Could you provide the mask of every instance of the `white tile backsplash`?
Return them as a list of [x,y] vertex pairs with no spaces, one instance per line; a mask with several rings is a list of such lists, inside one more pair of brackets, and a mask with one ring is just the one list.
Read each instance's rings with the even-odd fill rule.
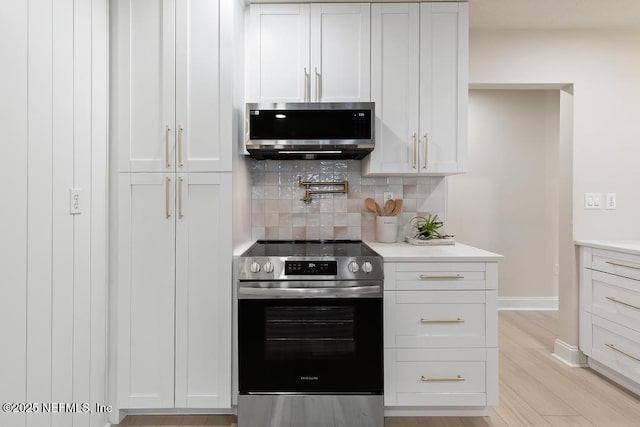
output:
[[[403,198],[403,212],[399,217],[399,239],[403,236],[405,225],[418,213],[436,213],[444,220],[446,216],[446,199],[447,195],[446,178],[440,177],[362,177],[359,160],[335,161],[251,160],[252,239],[352,239],[375,240],[375,215],[366,209],[364,201],[367,197],[372,197],[382,206],[384,192],[393,192],[396,199]],[[300,200],[304,194],[304,188],[298,185],[299,177],[304,181],[339,181],[348,180],[349,191],[347,195],[341,194],[314,195],[310,204]]]

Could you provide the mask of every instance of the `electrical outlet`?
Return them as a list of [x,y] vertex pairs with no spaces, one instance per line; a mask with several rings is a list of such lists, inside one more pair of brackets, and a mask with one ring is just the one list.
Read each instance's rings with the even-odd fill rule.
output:
[[387,200],[394,199],[394,195],[393,192],[384,192],[383,197],[383,203],[386,203]]
[[71,188],[70,191],[70,208],[69,206],[70,212],[68,212],[72,215],[80,214],[81,212],[82,197],[81,196],[81,189],[77,188]]
[[600,193],[585,193],[585,209],[601,209],[602,203],[602,194]]
[[606,193],[606,204],[605,206],[607,210],[613,210],[617,209],[617,198],[616,193]]

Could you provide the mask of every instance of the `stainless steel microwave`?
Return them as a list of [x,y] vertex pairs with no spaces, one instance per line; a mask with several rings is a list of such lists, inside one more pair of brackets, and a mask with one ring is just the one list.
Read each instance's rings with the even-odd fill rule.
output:
[[375,116],[374,103],[368,102],[356,103],[246,103],[246,129],[245,142],[247,150],[253,158],[260,159],[362,159],[374,149],[374,126]]

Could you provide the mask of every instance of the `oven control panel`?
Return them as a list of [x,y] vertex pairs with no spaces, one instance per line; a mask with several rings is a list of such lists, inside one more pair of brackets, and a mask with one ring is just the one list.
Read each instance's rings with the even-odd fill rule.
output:
[[337,276],[337,261],[333,260],[329,261],[300,261],[285,261],[285,275],[290,276],[308,275],[313,276],[319,275],[322,276]]
[[383,274],[382,260],[374,257],[326,259],[308,258],[299,257],[292,259],[277,257],[244,257],[239,260],[238,273],[238,280],[298,280],[306,278],[310,280],[382,280]]

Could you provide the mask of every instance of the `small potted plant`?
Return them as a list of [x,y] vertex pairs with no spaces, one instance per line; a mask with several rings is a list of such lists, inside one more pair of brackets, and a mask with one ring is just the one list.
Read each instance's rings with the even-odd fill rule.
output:
[[455,242],[452,235],[443,234],[440,230],[443,227],[444,223],[439,219],[437,214],[426,214],[417,216],[411,219],[410,223],[411,231],[411,236],[408,235],[405,240],[410,243],[415,244],[454,244]]

